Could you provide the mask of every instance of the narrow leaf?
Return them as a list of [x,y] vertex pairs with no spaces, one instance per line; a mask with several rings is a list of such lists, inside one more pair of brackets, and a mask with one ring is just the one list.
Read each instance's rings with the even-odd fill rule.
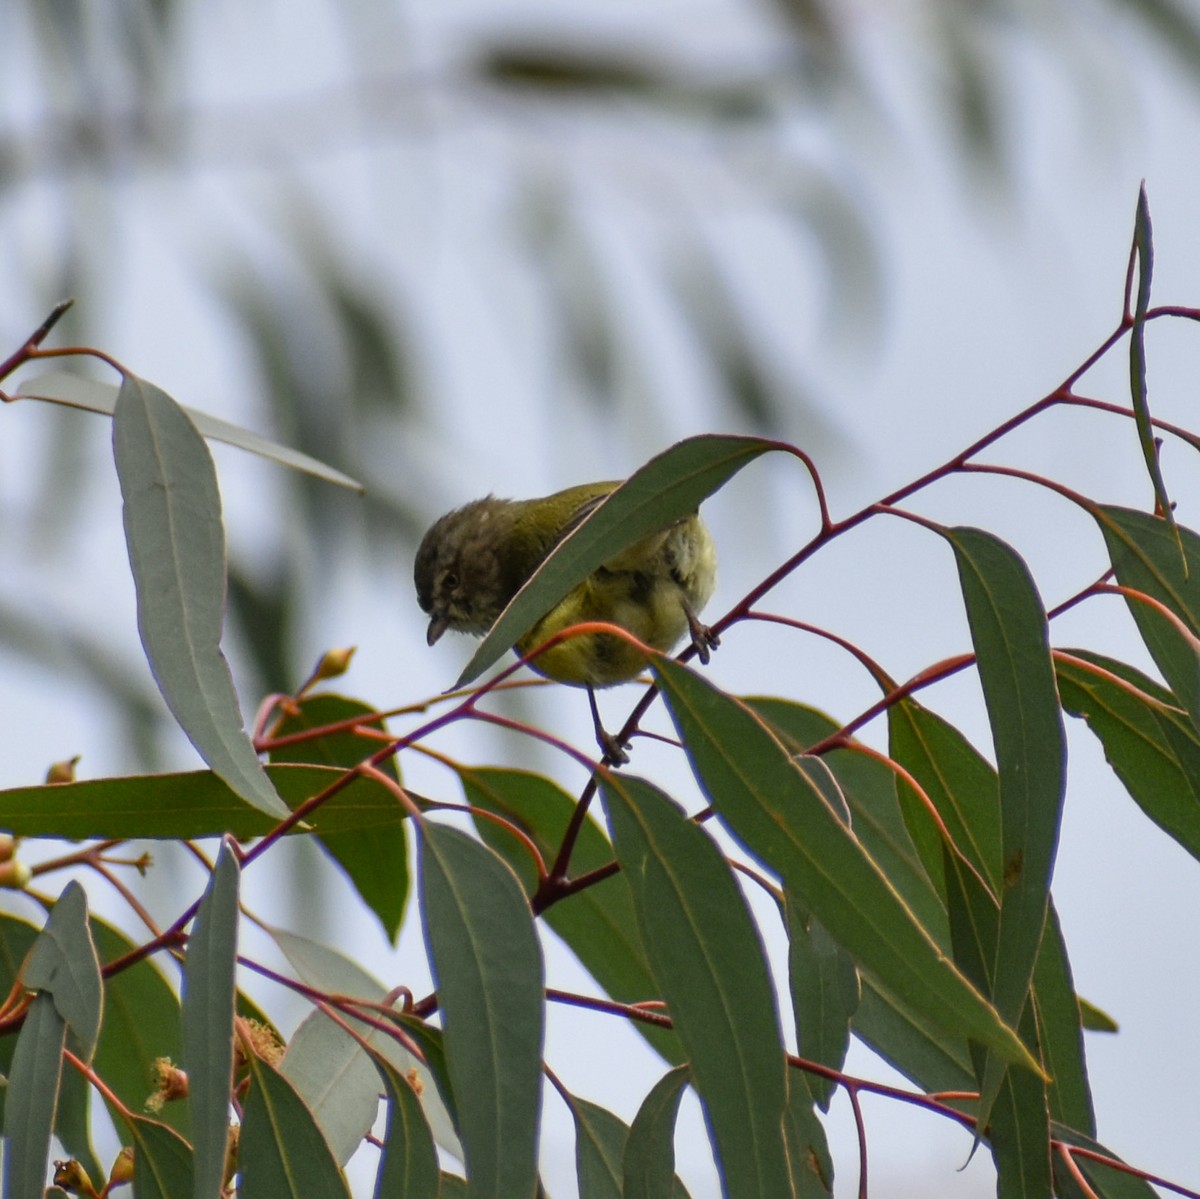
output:
[[[842,1068],[849,1045],[851,1019],[860,1002],[861,992],[858,973],[852,959],[815,918],[803,916],[793,897],[784,904],[789,943],[788,969],[799,1056],[837,1070]],[[835,1086],[831,1080],[814,1075],[807,1080],[807,1089],[826,1112]]]
[[66,1023],[59,1014],[50,995],[43,993],[34,997],[18,1037],[8,1081],[5,1110],[3,1169],[5,1199],[41,1199],[46,1186],[51,1137],[60,1083],[66,1039]]
[[[240,839],[263,835],[278,824],[275,818],[248,806],[212,771],[187,772],[110,778],[0,790],[0,827],[22,836],[76,839],[137,838],[189,839],[228,833]],[[319,829],[323,835],[396,829],[407,820],[407,814],[390,790],[372,779],[357,778],[344,787],[309,820],[308,829]],[[280,765],[267,768],[273,784],[291,809],[326,789],[346,773],[340,768]]]
[[493,852],[457,830],[426,821],[421,833],[420,880],[427,947],[443,1016],[447,1061],[455,1097],[472,1199],[515,1199],[533,1195],[537,1184],[536,1152],[540,1110],[544,999],[543,963],[530,907],[516,877]]
[[1095,1135],[1095,1119],[1086,1064],[1080,1006],[1076,996],[1065,942],[1054,905],[1051,901],[1034,977],[1038,1039],[1044,1063],[1051,1080],[1048,1091],[1050,1117],[1088,1135]]
[[[893,705],[888,711],[890,755],[913,775],[935,807],[955,847],[998,895],[1003,885],[1003,849],[998,778],[994,769],[955,726],[910,698]],[[902,788],[901,801],[907,822],[932,877],[941,878],[943,865],[943,839],[919,799],[907,788]]]
[[1055,662],[1063,708],[1073,716],[1082,717],[1101,743],[1107,760],[1142,811],[1195,857],[1200,857],[1200,732],[1169,691],[1127,664],[1081,650],[1073,650]]
[[792,1168],[796,1199],[828,1199],[833,1193],[834,1168],[824,1128],[814,1109],[814,1101],[811,1085],[816,1077],[795,1069],[789,1071],[789,1101],[785,1121],[785,1132]]
[[215,469],[206,445],[189,418],[165,392],[131,375],[126,375],[114,410],[113,433],[115,460],[124,503],[125,534],[137,596],[139,633],[159,689],[179,724],[202,758],[249,804],[280,818],[288,813],[272,787],[244,730],[229,667],[219,646],[226,590],[224,532]]
[[724,822],[747,850],[783,877],[785,883],[864,969],[873,973],[903,1002],[925,1014],[946,1031],[978,1039],[1012,1060],[1038,1067],[1013,1031],[949,960],[946,951],[920,924],[880,868],[776,738],[743,704],[716,689],[697,673],[667,659],[655,659],[655,671],[699,782]]
[[853,1028],[856,1036],[900,1072],[927,1092],[972,1091],[977,1084],[966,1040],[948,1035],[929,1020],[905,1005],[868,977],[864,977],[861,1001],[854,1015]]
[[433,1138],[419,1099],[411,1083],[386,1061],[377,1060],[376,1065],[385,1086],[388,1103],[388,1113],[383,1152],[376,1180],[375,1199],[423,1199],[438,1194],[438,1163]]
[[194,1193],[193,1157],[191,1148],[179,1133],[156,1121],[136,1116],[128,1117],[124,1120],[135,1150],[133,1193],[134,1199],[191,1199]]
[[[618,873],[551,906],[541,917],[572,951],[609,996],[621,1002],[639,1002],[657,991],[639,934],[627,878]],[[466,800],[473,807],[497,814],[534,841],[547,867],[555,860],[577,802],[552,780],[523,770],[458,769]],[[524,883],[531,899],[538,884],[537,872],[526,843],[493,820],[478,816],[474,821],[481,838],[508,863]],[[576,878],[613,863],[616,854],[600,825],[589,815],[581,826],[570,860],[570,874]],[[676,1064],[684,1059],[677,1035],[671,1030],[634,1021],[635,1029],[669,1061]]]
[[[943,531],[954,550],[995,750],[1000,790],[1003,878],[995,956],[991,971],[991,999],[1008,1026],[1015,1026],[1024,1008],[1042,936],[1065,787],[1065,738],[1049,648],[1046,616],[1027,566],[1013,550],[991,534],[976,529],[960,528]],[[1000,1065],[990,1064],[981,1082],[981,1123],[998,1086]]]
[[1128,609],[1151,655],[1168,684],[1194,719],[1200,725],[1200,650],[1195,639],[1200,633],[1200,537],[1193,530],[1169,525],[1165,520],[1145,512],[1105,505],[1092,510],[1102,531],[1117,581],[1125,587],[1142,592],[1165,605],[1186,626],[1186,634],[1152,606],[1131,596],[1127,597]]
[[86,894],[78,882],[72,880],[67,885],[52,908],[42,933],[33,947],[23,973],[27,988],[48,992],[52,996],[55,1006],[76,1039],[83,1058],[90,1062],[95,1051],[101,1025],[103,1006],[103,988],[99,964],[88,923]]
[[[362,484],[301,452],[277,444],[239,427],[189,407],[182,408],[204,438],[229,444],[333,484],[361,493],[365,490]],[[59,371],[52,371],[23,382],[13,399],[30,398],[109,416],[113,415],[119,392],[113,385]]]
[[[1028,1071],[1009,1069],[1003,1075],[995,1101],[991,1108],[988,1135],[997,1171],[997,1199],[1043,1199],[1052,1194],[1052,1179],[1050,1145],[1050,1120],[1047,1104],[1045,1083]],[[1031,1011],[1027,1011],[1021,1029],[1028,1043],[1036,1043],[1036,1031]]]
[[569,1102],[575,1125],[577,1179],[580,1199],[622,1199],[622,1163],[629,1130],[625,1123],[606,1109],[583,1099],[571,1097]]
[[[867,854],[876,862],[918,920],[939,942],[947,938],[944,904],[923,859],[898,794],[896,773],[880,760],[860,751],[859,743],[851,738],[845,747],[822,755],[820,759],[832,774],[841,796],[840,802],[849,808],[851,828]],[[787,749],[797,755],[837,732],[842,723],[813,708],[775,698],[751,697],[743,701],[764,720]]]
[[1133,249],[1138,265],[1138,283],[1130,333],[1130,378],[1132,405],[1138,437],[1147,471],[1154,490],[1156,510],[1175,532],[1173,509],[1166,488],[1157,451],[1148,400],[1145,340],[1146,317],[1149,309],[1153,271],[1153,253],[1152,226],[1144,181],[1140,187],[1136,213]]
[[499,616],[453,686],[465,687],[496,661],[569,592],[597,568],[644,537],[661,530],[689,514],[747,464],[768,451],[781,448],[780,443],[752,437],[701,435],[677,443],[645,464],[606,498],[584,522],[557,546]]
[[194,922],[184,967],[182,1008],[183,1062],[188,1075],[193,1144],[195,1152],[195,1199],[211,1199],[223,1186],[232,1084],[238,914],[239,865],[228,843],[222,846]]
[[791,1194],[791,1180],[781,1126],[787,1102],[786,1064],[775,998],[758,932],[731,869],[709,835],[692,821],[664,794],[640,778],[611,774],[601,783],[619,859],[632,891],[640,930],[655,974],[689,1059],[691,1071],[713,1138],[725,1195],[732,1199]]
[[659,1199],[672,1194],[675,1176],[674,1132],[677,1113],[683,1089],[690,1077],[688,1067],[684,1065],[669,1071],[650,1091],[637,1113],[627,1138],[622,1167],[624,1199]]
[[[622,1120],[604,1108],[578,1097],[570,1096],[567,1100],[575,1121],[577,1178],[581,1199],[623,1199],[623,1163],[630,1130]],[[675,1174],[669,1195],[674,1199],[687,1199],[687,1191],[679,1177]]]
[[239,1199],[305,1199],[315,1195],[327,1199],[350,1199],[350,1191],[313,1115],[295,1089],[281,1073],[252,1053],[248,1060],[251,1082],[239,1139],[238,1162],[241,1179]]
[[[1093,1188],[1097,1199],[1160,1199],[1160,1193],[1142,1178],[1130,1173],[1109,1167],[1085,1157],[1078,1157],[1077,1163]],[[1051,1124],[1052,1135],[1058,1140],[1097,1152],[1114,1161],[1120,1163],[1122,1159],[1105,1146],[1081,1133],[1057,1124]],[[1056,1177],[1061,1168],[1056,1161],[1055,1169]]]

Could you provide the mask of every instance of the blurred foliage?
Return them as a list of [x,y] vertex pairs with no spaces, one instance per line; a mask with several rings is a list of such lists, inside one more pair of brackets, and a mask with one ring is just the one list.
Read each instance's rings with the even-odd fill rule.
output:
[[[173,0],[90,6],[71,0],[18,0],[6,10],[7,63],[0,133],[0,196],[8,237],[6,340],[14,344],[62,294],[77,296],[72,339],[110,343],[122,295],[157,293],[155,254],[168,247],[171,277],[242,337],[240,348],[277,435],[367,481],[366,505],[289,476],[294,562],[233,562],[230,614],[237,643],[251,654],[243,682],[260,691],[300,677],[288,632],[303,627],[304,572],[365,569],[347,532],[397,555],[436,512],[486,484],[469,458],[444,478],[446,432],[473,400],[467,382],[446,378],[447,363],[496,355],[543,380],[554,401],[543,408],[558,428],[599,413],[614,436],[638,444],[633,415],[613,402],[629,389],[672,431],[669,388],[646,360],[660,353],[628,307],[628,263],[637,263],[639,287],[684,336],[709,384],[708,410],[726,428],[816,442],[829,435],[820,418],[824,400],[802,360],[769,344],[729,263],[740,247],[724,222],[749,214],[787,236],[820,270],[790,282],[798,297],[823,289],[827,332],[878,322],[880,254],[855,157],[895,124],[868,60],[883,48],[915,82],[964,177],[1006,182],[1020,91],[1015,43],[1035,46],[1082,93],[1120,75],[1121,63],[1096,51],[1116,21],[1200,79],[1200,12],[1178,0],[1092,0],[1064,10],[1016,0],[912,5],[870,18],[835,0],[789,0],[698,9],[692,28],[679,7],[635,6],[622,16],[579,7],[550,24],[515,3],[446,15],[437,7],[311,2],[302,11],[214,13]],[[42,447],[39,546],[62,554],[86,511],[78,422],[60,416]],[[48,596],[3,595],[0,641],[59,671]],[[149,717],[140,688],[115,687],[99,653],[76,653],[71,661],[123,707],[131,746],[146,753]],[[475,314],[442,291],[447,267],[472,279]],[[182,401],[196,403],[229,375],[224,361]],[[761,279],[767,297],[779,292],[779,279]]]

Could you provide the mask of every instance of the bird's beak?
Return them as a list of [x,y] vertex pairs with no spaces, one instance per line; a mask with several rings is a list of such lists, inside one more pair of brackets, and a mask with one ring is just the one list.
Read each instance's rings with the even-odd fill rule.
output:
[[449,626],[447,619],[443,616],[434,616],[431,620],[427,632],[427,644],[432,647],[445,632]]

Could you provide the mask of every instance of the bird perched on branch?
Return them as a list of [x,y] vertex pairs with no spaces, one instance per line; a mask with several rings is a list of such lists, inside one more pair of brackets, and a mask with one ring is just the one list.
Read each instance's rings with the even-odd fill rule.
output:
[[[618,485],[611,481],[576,486],[539,499],[516,501],[486,496],[442,516],[427,532],[418,550],[414,572],[418,601],[430,618],[427,639],[431,646],[449,629],[482,636],[558,543],[571,533]],[[560,630],[582,622],[602,621],[618,625],[652,648],[669,653],[688,633],[704,663],[718,639],[698,618],[715,587],[717,554],[708,530],[695,512],[645,537],[604,563],[551,608],[516,644],[517,652],[526,653]],[[627,641],[612,634],[590,633],[566,640],[530,662],[533,669],[551,679],[590,689],[610,686],[634,678],[646,665],[645,655]]]

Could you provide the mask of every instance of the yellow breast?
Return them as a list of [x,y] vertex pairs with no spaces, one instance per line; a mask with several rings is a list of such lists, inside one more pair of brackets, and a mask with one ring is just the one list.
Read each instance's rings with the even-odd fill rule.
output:
[[[602,620],[619,626],[650,647],[665,652],[672,650],[689,630],[688,609],[697,614],[712,596],[716,581],[716,552],[711,538],[699,515],[693,515],[657,534],[647,537],[605,564],[571,592],[518,642],[517,649],[524,654],[557,632],[577,623]],[[567,684],[605,687],[635,677],[646,666],[646,655],[617,635],[589,634],[569,639],[541,655],[531,666],[541,674]]]

